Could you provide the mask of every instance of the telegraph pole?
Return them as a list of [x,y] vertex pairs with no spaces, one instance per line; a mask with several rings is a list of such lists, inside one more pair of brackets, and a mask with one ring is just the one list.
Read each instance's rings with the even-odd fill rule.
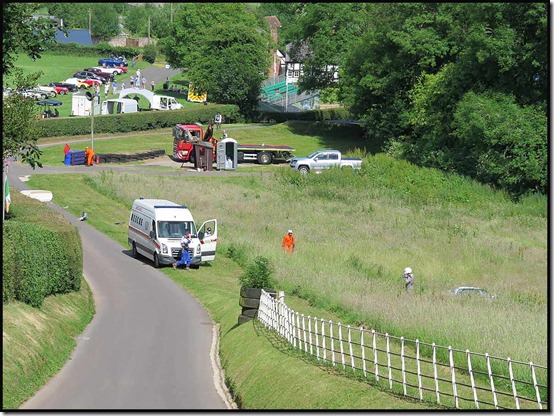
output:
[[89,7],[89,35],[91,35],[91,10]]

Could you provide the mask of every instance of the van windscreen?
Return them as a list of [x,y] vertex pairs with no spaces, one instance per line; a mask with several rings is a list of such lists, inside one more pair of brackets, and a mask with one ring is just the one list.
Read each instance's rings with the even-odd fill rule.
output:
[[194,237],[196,234],[196,230],[194,222],[190,221],[158,221],[157,226],[158,233],[158,237],[163,238],[181,238],[188,230]]

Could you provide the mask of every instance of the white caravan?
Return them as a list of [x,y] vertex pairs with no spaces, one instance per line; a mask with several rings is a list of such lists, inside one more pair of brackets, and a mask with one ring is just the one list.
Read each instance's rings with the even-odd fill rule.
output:
[[143,97],[147,99],[151,110],[178,110],[184,108],[174,97],[158,95],[146,89],[140,88],[127,88],[120,91],[119,96],[120,99],[129,98],[135,98],[132,96],[139,96]]
[[[205,222],[197,229],[192,215],[187,207],[167,200],[155,199],[145,199],[139,198],[133,202],[128,229],[128,243],[131,248],[133,257],[138,258],[140,254],[153,261],[156,268],[174,263],[181,258],[181,239],[187,231],[191,233],[192,243],[189,247],[191,266],[198,267],[201,262],[212,261],[215,257],[217,238],[217,220],[213,219]],[[211,236],[205,236],[205,231],[211,227]]]

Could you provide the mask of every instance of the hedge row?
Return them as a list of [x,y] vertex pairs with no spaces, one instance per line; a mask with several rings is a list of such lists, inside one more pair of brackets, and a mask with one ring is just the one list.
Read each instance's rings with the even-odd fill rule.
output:
[[45,204],[16,192],[12,192],[12,201],[9,218],[3,222],[3,260],[2,264],[3,302],[17,300],[39,308],[46,296],[61,293],[66,293],[79,290],[83,271],[82,244],[77,228],[66,221],[62,215],[49,208]]
[[318,110],[314,110],[298,112],[260,112],[260,121],[268,121],[272,120],[278,123],[284,122],[290,120],[315,121],[338,120],[350,119],[351,115],[347,109],[341,107],[337,108],[333,108]]
[[48,52],[66,55],[79,56],[92,56],[98,59],[107,58],[112,54],[118,56],[122,55],[125,56],[129,64],[132,57],[137,56],[141,53],[141,48],[125,47],[115,47],[110,45],[105,41],[93,46],[83,46],[76,43],[56,43],[48,47],[47,53]]
[[[134,113],[94,116],[94,133],[120,133],[167,128],[172,127],[177,124],[186,124],[198,122],[207,123],[212,120],[217,112],[221,113],[227,123],[232,123],[242,121],[238,107],[234,105],[208,105],[189,109],[166,111],[143,111]],[[90,117],[67,117],[63,118],[50,118],[38,120],[39,137],[48,137],[67,136],[86,135],[91,133],[91,122]]]

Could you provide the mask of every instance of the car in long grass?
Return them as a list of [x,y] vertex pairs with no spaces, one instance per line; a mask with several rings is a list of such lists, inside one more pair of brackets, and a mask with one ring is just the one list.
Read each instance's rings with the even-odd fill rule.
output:
[[489,294],[487,290],[480,288],[476,287],[472,287],[463,286],[452,289],[447,292],[452,295],[476,295],[486,297],[491,299],[497,297],[494,295]]

